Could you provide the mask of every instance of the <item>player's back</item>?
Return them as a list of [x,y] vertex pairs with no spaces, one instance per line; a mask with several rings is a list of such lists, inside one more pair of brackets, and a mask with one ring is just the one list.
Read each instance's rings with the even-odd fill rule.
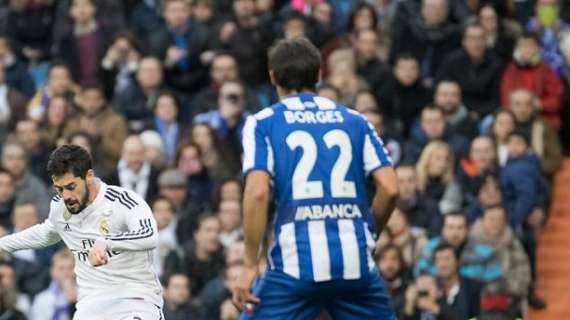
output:
[[269,255],[270,267],[298,279],[317,282],[338,279],[358,279],[374,267],[371,254],[374,244],[372,233],[373,220],[365,190],[365,180],[368,173],[383,166],[391,164],[379,138],[365,119],[358,113],[337,104],[329,99],[309,94],[302,94],[289,97],[249,119],[244,130],[244,145],[246,149],[244,161],[244,171],[255,170],[266,170],[272,175],[276,210],[273,234],[273,242]]

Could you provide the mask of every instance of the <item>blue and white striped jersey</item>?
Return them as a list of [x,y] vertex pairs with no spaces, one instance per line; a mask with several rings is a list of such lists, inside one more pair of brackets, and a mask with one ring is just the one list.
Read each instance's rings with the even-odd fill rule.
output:
[[310,94],[301,94],[287,98],[247,119],[243,132],[243,147],[244,151],[243,168],[244,175],[253,170],[264,170],[272,176],[276,209],[276,213],[273,225],[273,239],[269,254],[270,269],[283,272],[297,279],[316,282],[337,279],[357,279],[372,269],[374,265],[371,255],[374,245],[372,233],[374,224],[365,189],[365,179],[368,174],[384,166],[391,166],[391,161],[381,140],[366,119],[359,113],[339,105],[328,99]]

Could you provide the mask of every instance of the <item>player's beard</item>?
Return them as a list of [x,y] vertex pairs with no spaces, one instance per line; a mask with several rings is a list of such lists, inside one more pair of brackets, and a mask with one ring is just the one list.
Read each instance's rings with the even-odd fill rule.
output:
[[77,209],[72,209],[66,202],[66,207],[68,211],[72,214],[76,214],[82,211],[82,210],[86,208],[87,204],[90,194],[89,190],[86,186],[84,195],[80,201],[79,201]]

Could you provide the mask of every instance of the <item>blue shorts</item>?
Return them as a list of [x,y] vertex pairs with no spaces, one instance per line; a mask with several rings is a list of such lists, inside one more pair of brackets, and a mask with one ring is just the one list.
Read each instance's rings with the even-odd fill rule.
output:
[[357,280],[335,280],[323,282],[308,282],[299,280],[281,272],[273,271],[267,271],[262,278],[253,285],[252,293],[261,300],[260,304],[254,306],[250,313],[242,313],[240,320],[269,319],[314,320],[323,310],[327,310],[333,319],[362,320],[372,319],[379,320],[396,320],[392,307],[390,297],[376,268],[374,271]]

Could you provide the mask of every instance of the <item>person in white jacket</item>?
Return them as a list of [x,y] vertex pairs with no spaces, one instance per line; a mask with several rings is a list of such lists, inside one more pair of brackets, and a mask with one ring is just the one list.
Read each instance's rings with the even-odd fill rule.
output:
[[135,193],[119,187],[107,185],[97,178],[92,168],[92,162],[88,152],[78,146],[64,145],[55,150],[50,156],[47,167],[48,174],[52,179],[57,195],[51,200],[49,217],[42,223],[31,227],[23,231],[0,238],[0,250],[11,252],[18,250],[39,248],[48,246],[63,240],[74,256],[78,293],[76,310],[73,320],[161,320],[163,303],[161,286],[153,266],[153,251],[158,242],[156,222],[149,207],[142,198]]

